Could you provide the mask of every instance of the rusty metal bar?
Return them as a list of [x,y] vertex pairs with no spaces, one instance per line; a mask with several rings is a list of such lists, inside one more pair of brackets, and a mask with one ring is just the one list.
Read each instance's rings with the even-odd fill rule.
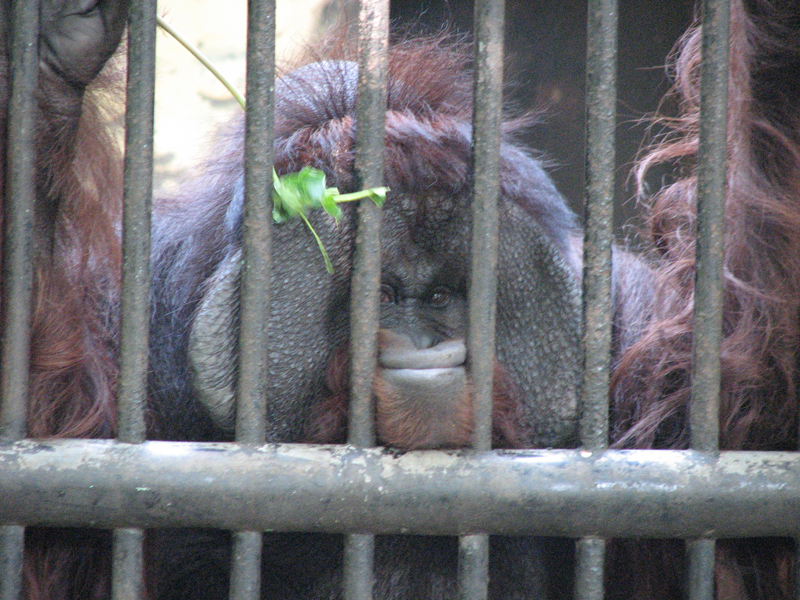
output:
[[[351,319],[350,344],[351,360],[348,441],[356,446],[367,447],[375,444],[372,384],[377,362],[377,333],[379,325],[379,295],[381,268],[380,243],[381,213],[371,200],[365,199],[358,205],[358,224],[351,285]],[[384,177],[384,150],[389,14],[389,0],[361,0],[359,15],[358,61],[359,69],[356,115],[357,124],[355,166],[356,180],[362,188],[382,186]],[[361,535],[349,536],[345,539],[344,566],[345,600],[368,600],[372,599],[374,548],[374,536],[365,532]]]
[[[719,424],[719,397],[721,377],[720,353],[722,333],[724,235],[724,215],[727,184],[727,103],[730,11],[729,0],[704,0],[702,7],[702,53],[697,198],[697,232],[692,377],[692,393],[690,409],[691,444],[692,449],[714,453],[718,452]],[[690,582],[690,600],[714,600],[714,540],[698,539],[688,542]]]
[[513,535],[628,537],[733,537],[800,536],[800,452],[724,452],[717,458],[693,451],[630,450],[594,454],[579,450],[521,450],[492,453],[417,451],[398,455],[379,448],[362,449],[351,446],[252,445],[173,442],[124,444],[109,440],[26,440],[0,446],[0,522],[37,525],[110,527],[209,527],[233,530],[314,531],[340,533],[398,533],[454,535],[486,532]]
[[2,280],[3,284],[2,312],[3,316],[2,379],[2,403],[0,407],[0,439],[10,441],[23,438],[26,433],[26,411],[29,389],[29,357],[33,276],[33,219],[36,197],[35,171],[36,165],[35,130],[36,92],[38,77],[39,2],[14,1],[11,47],[12,84],[10,101],[5,171],[4,210],[5,232],[3,238]]
[[[246,79],[247,105],[245,133],[245,199],[243,219],[243,254],[239,340],[239,369],[237,387],[236,440],[246,444],[264,443],[266,433],[266,387],[268,368],[268,320],[270,305],[270,291],[272,212],[272,175],[274,147],[275,25],[276,11],[275,0],[249,0],[248,5],[248,29]],[[230,600],[255,600],[260,598],[262,535],[261,531],[240,531],[233,534]]]

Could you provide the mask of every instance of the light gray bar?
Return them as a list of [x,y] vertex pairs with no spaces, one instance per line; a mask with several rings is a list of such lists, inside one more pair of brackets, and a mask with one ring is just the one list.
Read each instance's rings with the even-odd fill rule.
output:
[[576,543],[576,556],[577,560],[576,571],[575,596],[576,600],[601,600],[604,596],[604,574],[605,540],[594,537],[584,537]]
[[800,536],[800,452],[722,452],[717,460],[693,451],[631,450],[593,454],[578,450],[522,450],[479,454],[419,450],[399,455],[379,449],[361,449],[350,446],[252,445],[163,442],[127,444],[101,440],[55,440],[46,442],[22,441],[0,447],[0,522],[103,527],[194,526],[236,530],[313,531],[347,533],[404,533],[457,535],[467,533],[529,534],[574,537],[731,537]]
[[9,525],[0,527],[0,600],[17,600],[21,599],[24,538],[24,528],[20,526]]
[[689,557],[689,600],[714,600],[714,595],[715,539],[698,539],[687,542],[687,549]]
[[143,533],[141,529],[132,529],[124,528],[114,530],[113,537],[112,584],[112,600],[132,600],[143,598],[144,584],[143,575],[144,571],[143,548]]
[[489,548],[489,536],[485,534],[463,535],[459,538],[458,571],[459,600],[487,600],[488,596]]
[[230,600],[256,600],[260,598],[261,572],[261,559],[263,540],[262,532],[245,531],[233,533],[233,545],[231,579],[229,596]]

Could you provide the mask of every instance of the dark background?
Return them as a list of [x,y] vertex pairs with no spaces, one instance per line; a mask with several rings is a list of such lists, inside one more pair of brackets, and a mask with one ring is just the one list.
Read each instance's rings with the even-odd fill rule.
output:
[[[587,0],[506,0],[506,38],[505,36],[507,98],[519,108],[543,110],[542,122],[531,129],[525,142],[541,151],[552,166],[549,170],[559,188],[576,211],[580,212],[583,203],[584,177],[586,26]],[[695,3],[690,0],[629,0],[620,2],[619,13],[616,204],[615,222],[619,233],[628,236],[636,225],[633,187],[629,179],[630,168],[639,150],[647,141],[647,117],[655,112],[669,87],[664,67],[669,52],[693,20]],[[392,25],[431,32],[448,25],[458,31],[469,32],[472,26],[473,3],[468,0],[391,0]]]

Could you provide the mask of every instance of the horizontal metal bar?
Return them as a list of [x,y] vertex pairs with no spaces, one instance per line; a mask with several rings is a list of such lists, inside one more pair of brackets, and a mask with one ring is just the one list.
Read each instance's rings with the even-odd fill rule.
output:
[[0,446],[0,523],[121,527],[204,526],[235,530],[294,530],[359,533],[469,534],[479,532],[543,535],[625,537],[704,537],[800,535],[800,452],[723,452],[718,458],[692,451],[633,450],[592,453],[576,450],[527,450],[463,454],[423,451],[402,454],[343,446],[267,445],[255,448],[231,444],[156,442],[125,444],[108,440],[58,440],[46,442],[27,440]]

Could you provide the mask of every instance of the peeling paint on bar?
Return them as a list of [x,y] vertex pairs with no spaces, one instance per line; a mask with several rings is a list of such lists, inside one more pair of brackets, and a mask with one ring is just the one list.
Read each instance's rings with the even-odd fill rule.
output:
[[33,524],[129,527],[199,526],[238,530],[296,530],[353,533],[469,534],[479,532],[557,536],[738,537],[800,534],[800,454],[772,452],[724,452],[718,457],[692,451],[611,451],[588,453],[576,450],[525,450],[481,453],[422,451],[402,454],[350,446],[267,445],[255,448],[234,444],[169,443],[124,444],[99,440],[26,441],[0,446],[0,486],[4,491],[0,521]]

